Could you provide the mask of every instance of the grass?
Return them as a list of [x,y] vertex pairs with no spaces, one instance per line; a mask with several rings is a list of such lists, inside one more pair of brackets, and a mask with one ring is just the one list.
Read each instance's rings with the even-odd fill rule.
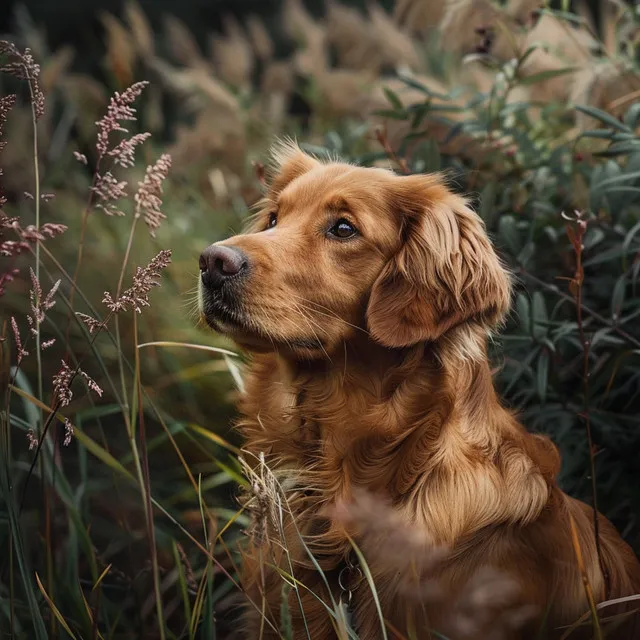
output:
[[[238,104],[232,117],[216,102],[218,87],[186,65],[180,72],[142,58],[126,63],[158,74],[158,83],[173,86],[197,76],[188,92],[190,108],[218,128],[242,121],[244,145],[201,140],[209,155],[189,165],[192,138],[183,137],[173,146],[157,135],[136,148],[133,166],[111,153],[122,140],[143,132],[158,106],[158,85],[152,84],[128,101],[123,83],[109,113],[79,110],[78,128],[57,151],[51,123],[70,106],[51,88],[41,114],[40,86],[48,82],[25,52],[4,44],[1,55],[16,65],[3,88],[19,93],[6,152],[27,154],[7,163],[11,199],[2,209],[19,221],[0,226],[3,255],[0,265],[0,459],[0,636],[14,638],[225,638],[230,636],[245,598],[239,586],[240,549],[253,522],[235,499],[241,489],[252,496],[248,506],[275,509],[281,542],[285,540],[282,522],[291,516],[286,491],[263,463],[257,476],[242,460],[241,443],[231,427],[238,390],[242,390],[242,358],[223,340],[196,327],[196,257],[206,244],[236,231],[262,186],[251,164],[261,159],[273,132],[297,133],[311,151],[343,155],[366,164],[391,163],[405,173],[445,168],[461,180],[461,189],[482,194],[481,212],[501,248],[525,280],[504,343],[503,390],[533,429],[553,424],[568,461],[563,482],[575,494],[590,500],[596,484],[602,507],[633,543],[639,540],[637,474],[624,456],[635,448],[634,431],[623,426],[637,414],[637,332],[633,327],[637,256],[637,210],[614,199],[638,187],[633,155],[598,157],[603,146],[589,146],[559,105],[521,109],[508,101],[517,87],[556,78],[564,68],[542,78],[524,74],[528,48],[514,64],[492,60],[493,70],[504,78],[461,108],[458,96],[437,95],[454,103],[449,111],[430,104],[433,91],[412,76],[406,82],[424,98],[409,106],[391,89],[383,90],[388,132],[371,129],[361,115],[339,113],[322,69],[311,74],[306,93],[312,112],[306,127],[255,117],[264,95],[245,96],[226,86],[224,100]],[[589,223],[579,297],[559,290],[557,277],[570,275],[574,268],[559,211],[592,209],[599,218]],[[587,106],[582,113],[600,121],[593,139],[615,146],[636,144],[637,104],[619,118]],[[433,141],[429,114],[439,123],[450,111],[456,119],[449,132],[484,144],[480,158],[442,151]],[[280,637],[289,638],[306,589],[292,563],[282,573],[283,593]],[[339,638],[356,638],[342,603],[333,597],[323,604]],[[147,194],[163,200],[161,226],[145,226],[145,207],[160,206],[139,197],[149,172],[159,179],[146,182]],[[593,604],[585,619],[600,638],[599,617],[610,603]],[[166,177],[158,174],[158,159],[168,150],[180,157]],[[449,59],[436,48],[429,63],[447,80]],[[354,545],[373,600],[377,589],[363,553]],[[107,56],[115,82],[118,47],[111,42]],[[408,122],[409,139],[393,138],[393,126]],[[312,564],[324,576],[300,531],[295,531]],[[590,438],[603,453],[585,446],[585,407]],[[45,308],[47,294],[60,280],[53,307]],[[393,635],[378,609],[381,636]],[[152,260],[171,248],[171,264]],[[21,356],[11,318],[15,321],[25,355]],[[191,51],[183,40],[172,44],[175,51]],[[95,138],[99,131],[108,131],[107,146]],[[86,164],[71,155],[80,148],[87,156]],[[128,197],[120,197],[119,182],[126,181]],[[47,224],[59,222],[69,228],[45,230]],[[599,330],[600,343],[584,345]],[[562,180],[576,186],[567,196]],[[131,131],[117,131],[113,119]],[[271,623],[264,615],[264,634]]]

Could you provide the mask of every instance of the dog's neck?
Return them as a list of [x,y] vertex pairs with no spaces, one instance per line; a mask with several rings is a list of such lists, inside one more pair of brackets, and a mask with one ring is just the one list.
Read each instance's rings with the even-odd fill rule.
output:
[[[336,396],[349,396],[349,403],[353,403],[354,397],[361,400],[362,418],[370,417],[372,430],[381,434],[393,434],[422,419],[432,410],[435,400],[439,404],[446,403],[452,414],[478,422],[484,417],[481,413],[491,412],[498,404],[487,356],[486,335],[467,327],[459,330],[467,333],[464,338],[449,336],[435,343],[423,343],[402,349],[389,349],[378,344],[367,337],[355,337],[324,358],[305,360],[279,355],[279,369],[282,383],[295,389],[300,396],[300,406],[313,404],[316,419],[321,420],[325,411],[332,413],[331,400]],[[349,432],[349,424],[344,424],[344,430]],[[358,435],[363,435],[359,424]]]
[[[343,349],[331,354],[331,360],[301,361],[277,355],[256,357],[242,409],[247,418],[241,425],[249,449],[256,457],[263,452],[270,466],[298,478],[301,486],[313,487],[321,505],[348,498],[355,486],[386,493],[397,506],[415,499],[424,507],[423,519],[437,540],[450,542],[463,532],[478,530],[490,522],[528,522],[543,510],[556,469],[545,469],[542,460],[550,459],[548,447],[526,433],[509,412],[502,408],[496,396],[486,354],[486,342],[463,349],[449,347],[461,343],[458,335],[455,340],[424,344],[401,350],[385,349],[366,340],[349,342]],[[482,491],[482,501],[474,495]],[[473,349],[477,357],[469,357]]]

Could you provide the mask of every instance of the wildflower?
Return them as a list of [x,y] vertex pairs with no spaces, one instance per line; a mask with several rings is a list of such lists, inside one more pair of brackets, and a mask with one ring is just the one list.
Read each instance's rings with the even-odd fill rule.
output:
[[48,237],[53,238],[64,233],[69,228],[63,224],[53,223],[46,223],[42,225],[40,230],[43,235]]
[[102,397],[103,390],[88,374],[81,369],[78,368],[77,370],[80,375],[84,378],[87,385],[90,390],[100,397]]
[[126,191],[127,181],[118,181],[111,172],[107,172],[103,175],[98,174],[96,178],[96,183],[93,189],[98,198],[99,202],[96,206],[104,210],[107,215],[114,215],[120,216],[125,215],[112,202],[127,196]]
[[48,202],[54,199],[55,198],[55,194],[51,193],[44,193],[40,195],[41,200],[45,201],[43,202]]
[[30,451],[37,447],[38,445],[38,440],[35,436],[33,429],[29,429],[26,435],[29,442],[29,449]]
[[167,267],[170,262],[171,250],[163,250],[158,253],[146,267],[142,268],[138,267],[133,278],[133,283],[131,287],[124,291],[115,301],[107,291],[104,295],[103,302],[113,313],[133,309],[140,314],[142,307],[149,306],[148,295],[152,287],[160,285],[158,279],[162,270]]
[[70,388],[70,385],[73,379],[73,372],[69,367],[65,361],[62,361],[62,367],[52,379],[54,386],[54,397],[59,402],[62,407],[67,406],[71,401],[73,394]]
[[125,168],[134,166],[134,159],[135,147],[140,144],[141,144],[152,135],[149,133],[142,133],[135,135],[129,139],[124,139],[113,149],[108,151],[108,155],[114,158],[114,164],[118,165]]
[[41,350],[44,351],[52,346],[55,342],[55,338],[53,338],[46,341],[42,342],[41,346]]
[[63,446],[69,446],[74,433],[74,428],[72,424],[68,418],[65,418],[64,424],[65,428],[65,436],[63,442]]
[[84,378],[88,388],[101,398],[103,391],[99,386],[88,374],[78,367],[73,371],[65,361],[61,361],[62,365],[61,368],[52,380],[54,385],[54,397],[61,407],[67,406],[71,402],[73,395],[71,388],[71,384],[75,376],[79,375]]
[[11,257],[19,255],[25,251],[29,251],[29,246],[27,242],[10,241],[8,240],[0,242],[0,256]]
[[21,339],[18,328],[17,323],[14,317],[12,315],[11,320],[11,325],[13,333],[16,346],[17,354],[17,362],[19,366],[21,360],[30,354],[24,349]]
[[19,231],[20,235],[22,239],[31,242],[36,242],[45,238],[34,225],[28,225],[26,228]]
[[140,182],[138,191],[135,196],[135,200],[137,205],[136,212],[136,216],[139,216],[141,212],[144,213],[144,220],[150,230],[151,235],[155,238],[155,231],[166,217],[160,210],[162,203],[161,195],[162,193],[162,184],[165,179],[171,166],[171,156],[167,154],[163,154],[155,164],[147,167],[145,176],[143,182]]
[[0,53],[8,57],[8,61],[4,65],[0,66],[0,72],[4,72],[17,78],[28,81],[30,88],[36,119],[39,119],[44,113],[44,95],[41,90],[39,84],[40,66],[36,64],[29,48],[26,48],[22,54],[15,45],[7,41],[0,40]]
[[[0,137],[3,132],[3,127],[6,122],[9,113],[14,105],[16,100],[16,94],[13,94],[0,98]],[[6,142],[0,142],[0,153],[6,144]]]
[[12,281],[16,277],[20,270],[13,268],[6,272],[0,274],[0,296],[4,295],[5,291],[4,284]]
[[95,330],[100,330],[104,325],[104,323],[99,321],[92,317],[88,315],[82,313],[76,312],[76,316],[86,325],[88,329],[90,334],[93,334]]
[[134,84],[127,89],[122,93],[116,92],[112,98],[108,107],[106,115],[100,120],[96,122],[98,128],[97,149],[101,156],[107,154],[109,146],[109,136],[113,131],[128,132],[121,124],[121,121],[136,121],[135,114],[136,110],[131,106],[149,82],[143,81]]
[[73,154],[76,160],[82,164],[87,165],[88,161],[85,155],[74,150]]
[[32,326],[31,330],[35,335],[36,329],[33,325],[39,325],[44,321],[46,311],[50,310],[55,304],[54,297],[59,287],[61,280],[56,281],[48,294],[44,298],[41,286],[33,270],[30,267],[30,273],[32,284],[32,288],[30,292],[30,296],[32,316],[29,321]]

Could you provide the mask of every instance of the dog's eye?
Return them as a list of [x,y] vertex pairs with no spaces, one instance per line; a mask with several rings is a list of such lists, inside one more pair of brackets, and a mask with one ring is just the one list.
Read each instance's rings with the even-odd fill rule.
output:
[[345,219],[340,219],[334,226],[329,229],[328,233],[329,235],[339,239],[346,239],[350,238],[354,236],[358,233],[357,229],[348,221]]
[[266,229],[270,229],[276,226],[277,222],[277,214],[273,213],[270,213],[266,228]]

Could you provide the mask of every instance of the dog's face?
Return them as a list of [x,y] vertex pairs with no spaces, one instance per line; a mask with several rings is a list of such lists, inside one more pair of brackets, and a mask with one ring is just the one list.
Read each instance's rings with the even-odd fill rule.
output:
[[335,162],[323,164],[289,144],[277,150],[275,171],[260,210],[245,233],[207,247],[200,258],[200,310],[209,326],[231,337],[241,346],[255,351],[277,349],[305,358],[325,357],[358,331],[390,349],[436,339],[453,326],[472,320],[488,326],[500,320],[509,304],[509,281],[489,242],[480,219],[435,176],[398,176],[384,169],[363,168]]

